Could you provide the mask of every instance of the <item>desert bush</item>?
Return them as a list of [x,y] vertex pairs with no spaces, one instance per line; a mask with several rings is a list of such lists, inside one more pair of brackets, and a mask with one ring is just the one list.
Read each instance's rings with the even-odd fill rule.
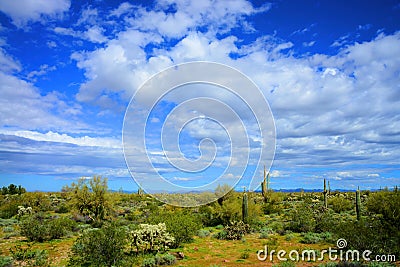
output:
[[320,267],[336,267],[337,265],[337,263],[335,262],[329,262],[325,263],[318,265]]
[[35,255],[32,262],[31,260],[30,263],[31,264],[34,266],[48,266],[49,264],[49,256],[47,250],[43,250],[37,249],[39,250],[35,250]]
[[310,232],[308,232],[304,234],[302,239],[301,242],[301,243],[310,244],[314,244],[319,243],[324,239],[319,235],[321,234]]
[[386,190],[378,192],[370,193],[366,204],[367,216],[362,217],[362,219],[358,221],[354,219],[348,219],[337,224],[334,230],[336,237],[345,238],[351,248],[360,250],[371,250],[375,254],[392,254],[400,258],[400,209],[398,204],[400,201],[400,192],[394,192]]
[[198,212],[199,216],[199,218],[204,226],[216,226],[222,223],[221,219],[216,215],[216,211],[215,210],[214,205],[210,204],[208,205],[204,205],[200,207]]
[[336,213],[340,213],[346,211],[352,210],[354,207],[354,203],[350,200],[339,196],[335,196],[335,197],[329,199],[328,202],[329,207],[331,207]]
[[141,267],[152,267],[156,266],[156,261],[154,257],[147,257],[149,258],[145,258],[142,262]]
[[279,204],[272,201],[265,203],[262,205],[262,210],[264,214],[268,215],[272,214],[279,213],[281,212],[283,207],[282,204]]
[[17,223],[18,223],[18,220],[14,218],[4,219],[0,218],[0,226],[12,226]]
[[197,236],[201,237],[202,238],[206,237],[210,235],[210,231],[205,229],[200,229],[197,234]]
[[22,195],[21,196],[21,204],[19,205],[26,207],[30,207],[32,208],[34,212],[42,212],[51,211],[53,210],[52,203],[49,197],[46,193],[40,192],[28,192]]
[[49,229],[48,225],[45,220],[44,215],[40,213],[37,214],[33,214],[35,215],[25,217],[20,223],[20,229],[21,235],[25,236],[29,241],[35,241],[42,242],[50,239],[48,233]]
[[4,233],[10,233],[14,232],[14,227],[12,226],[4,226],[2,229]]
[[393,267],[397,266],[393,263],[385,262],[376,262],[374,261],[366,263],[354,262],[347,262],[344,261],[340,262],[330,262],[318,265],[320,266],[318,267]]
[[58,239],[66,235],[70,232],[74,230],[76,227],[76,223],[70,219],[68,218],[62,217],[60,218],[52,219],[47,222],[48,226],[48,230],[49,238],[52,239]]
[[337,236],[346,240],[349,248],[360,250],[358,251],[370,250],[376,253],[382,249],[381,243],[377,241],[385,237],[380,236],[380,227],[377,221],[369,221],[361,220],[363,221],[351,220],[348,221],[339,223],[336,228],[336,232]]
[[0,267],[12,267],[13,265],[13,258],[11,257],[4,256],[0,256]]
[[397,265],[394,263],[386,262],[382,262],[372,261],[374,262],[369,262],[368,265],[368,267],[394,267]]
[[387,224],[391,225],[399,231],[400,231],[400,205],[399,207],[400,199],[400,191],[393,191],[383,190],[385,191],[376,192],[370,195],[366,204],[366,208],[370,213],[379,214],[384,222],[387,222]]
[[265,227],[261,229],[260,232],[259,238],[262,239],[268,238],[268,237],[272,234],[275,232],[271,229],[273,228],[269,228]]
[[297,265],[292,261],[282,261],[277,264],[274,264],[273,267],[294,267]]
[[124,260],[124,250],[126,243],[126,232],[120,227],[118,227],[114,224],[106,224],[100,229],[93,229],[85,231],[74,243],[71,249],[71,255],[69,259],[68,266],[121,266]]
[[264,214],[268,215],[270,214],[281,213],[283,210],[283,201],[285,197],[285,194],[281,192],[269,192],[269,200],[268,202],[263,204],[262,206],[262,210]]
[[152,216],[148,218],[148,222],[152,224],[165,223],[168,232],[173,236],[175,240],[171,247],[175,248],[179,247],[182,243],[186,243],[191,242],[198,231],[202,226],[200,222],[198,221],[198,217],[192,214],[187,214],[183,211],[176,211],[174,212],[164,212],[156,213]]
[[222,240],[226,240],[227,232],[224,230],[222,230],[214,234],[213,235],[212,237],[215,238]]
[[333,210],[329,209],[319,213],[314,214],[315,220],[315,227],[314,232],[318,232],[319,233],[324,232],[328,232],[333,231],[333,230],[340,221],[345,221],[346,219],[345,213],[339,214],[335,213]]
[[9,219],[16,215],[17,215],[19,207],[21,204],[20,196],[16,195],[17,196],[10,196],[2,200],[0,204],[0,218],[7,219]]
[[69,207],[64,203],[62,203],[55,208],[55,212],[58,213],[62,214],[63,213],[68,213],[69,211]]
[[286,241],[290,241],[294,239],[295,237],[295,235],[294,234],[289,232],[290,233],[286,233],[285,238]]
[[158,265],[174,265],[176,263],[176,259],[175,256],[172,255],[167,253],[168,254],[157,254],[155,257],[155,263]]
[[316,224],[314,217],[313,209],[305,202],[297,205],[292,208],[289,212],[288,217],[289,220],[288,229],[293,231],[296,232],[313,232]]
[[48,254],[47,250],[35,249],[37,250],[32,250],[30,245],[22,247],[21,245],[17,245],[9,249],[12,256],[12,258],[16,260],[22,261],[24,262],[24,266],[47,266],[49,265],[49,261]]
[[284,234],[286,230],[285,231],[285,226],[284,222],[283,222],[279,220],[276,220],[268,223],[268,228],[270,228],[275,232],[281,235],[283,235]]
[[4,234],[3,238],[5,239],[9,239],[10,237],[17,236],[18,234],[18,233],[13,226],[4,226],[2,229],[2,230]]
[[57,219],[46,218],[42,213],[38,213],[33,215],[27,216],[22,219],[20,223],[20,229],[21,235],[25,236],[29,241],[35,241],[42,242],[63,237],[70,231],[72,231],[75,227],[75,223],[71,220],[67,218],[55,218]]
[[240,259],[248,259],[250,255],[249,254],[247,251],[242,253],[241,252]]

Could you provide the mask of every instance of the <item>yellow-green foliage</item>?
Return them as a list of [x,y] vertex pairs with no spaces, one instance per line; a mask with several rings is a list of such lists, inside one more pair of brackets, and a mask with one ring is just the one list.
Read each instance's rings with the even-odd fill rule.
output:
[[64,187],[63,190],[71,194],[71,202],[74,207],[78,210],[81,215],[86,216],[94,223],[100,223],[105,217],[110,210],[109,194],[107,191],[108,188],[107,183],[107,178],[103,178],[100,176],[95,176],[91,179],[87,179],[83,178],[79,179],[77,183],[72,183],[70,187]]
[[352,201],[342,197],[336,196],[331,198],[330,198],[328,202],[329,205],[327,205],[335,211],[335,212],[340,213],[346,211],[352,210],[354,206]]

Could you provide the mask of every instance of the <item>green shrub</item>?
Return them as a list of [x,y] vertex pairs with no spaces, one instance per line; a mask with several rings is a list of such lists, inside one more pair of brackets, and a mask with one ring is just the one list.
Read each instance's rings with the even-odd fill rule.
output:
[[335,262],[327,262],[329,263],[324,263],[317,266],[321,267],[336,267],[338,264]]
[[321,236],[318,233],[308,232],[304,234],[302,239],[301,242],[302,243],[309,244],[313,244],[320,243],[322,240]]
[[21,235],[25,236],[29,241],[35,241],[42,242],[48,240],[49,240],[49,234],[48,236],[49,229],[48,225],[45,220],[43,216],[43,214],[34,214],[36,215],[28,216],[20,222],[20,229]]
[[13,265],[13,259],[12,257],[0,256],[0,267],[12,267]]
[[278,264],[273,265],[273,267],[296,267],[296,264],[292,261],[282,261]]
[[265,228],[265,227],[261,229],[260,232],[259,238],[261,239],[265,239],[269,237],[270,235],[274,233],[274,231],[270,228]]
[[248,259],[249,257],[249,253],[248,252],[244,252],[240,255],[240,259]]
[[54,219],[47,222],[48,224],[48,229],[49,239],[57,239],[62,237],[66,235],[76,227],[76,223],[70,219],[66,218],[56,218],[58,219]]
[[67,205],[63,203],[58,206],[57,207],[55,210],[56,213],[68,213],[69,211],[69,209]]
[[216,233],[216,234],[213,235],[213,237],[221,240],[226,240],[227,238],[227,232],[225,230],[221,230],[221,231]]
[[289,234],[288,232],[285,236],[285,240],[287,241],[290,241],[295,238],[295,235],[294,234],[289,232]]
[[176,262],[176,257],[170,254],[157,254],[155,257],[155,261],[157,265],[174,265]]
[[267,215],[278,213],[280,213],[282,211],[283,207],[281,203],[277,203],[276,201],[272,200],[270,202],[266,203],[263,204],[262,209],[263,213]]
[[317,232],[329,232],[333,231],[333,230],[340,221],[342,221],[346,220],[346,213],[341,213],[340,215],[336,213],[333,210],[329,209],[325,211],[320,213],[315,214],[315,227],[314,231]]
[[10,252],[12,256],[13,259],[25,262],[26,266],[47,266],[48,264],[48,254],[47,250],[35,249],[37,250],[32,250],[30,245],[23,247],[21,245],[17,245],[13,247],[15,248],[10,248]]
[[0,218],[7,219],[8,219],[18,214],[18,206],[20,206],[20,201],[19,196],[10,196],[9,198],[2,201],[2,203],[0,203]]
[[28,259],[32,259],[34,257],[34,253],[31,249],[31,245],[29,243],[27,247],[22,247],[22,245],[20,244],[18,244],[13,247],[9,249],[13,259],[17,260],[21,260],[23,261]]
[[35,241],[42,242],[63,237],[64,236],[75,227],[75,223],[71,220],[67,218],[61,218],[51,219],[45,218],[43,214],[39,213],[34,215],[26,216],[20,223],[20,229],[21,235],[25,236],[29,241]]
[[12,226],[4,226],[2,230],[3,230],[4,233],[10,233],[14,232],[14,227]]
[[76,240],[71,249],[72,253],[67,266],[121,266],[124,259],[124,248],[126,244],[126,232],[120,227],[118,227],[114,224],[106,224],[100,229],[87,230]]
[[35,254],[33,262],[33,266],[48,266],[49,262],[49,259],[47,250],[43,250],[37,249],[39,250],[35,250]]
[[201,237],[202,238],[206,237],[210,235],[210,231],[205,229],[200,229],[197,234],[197,236]]
[[153,216],[148,219],[148,222],[152,224],[164,223],[167,227],[167,231],[175,238],[175,240],[171,247],[175,248],[179,247],[182,243],[187,243],[192,241],[194,236],[196,235],[198,231],[203,226],[199,222],[197,217],[192,214],[187,214],[182,211],[177,211],[173,212],[163,212],[158,214],[154,214]]
[[0,226],[4,227],[5,226],[13,226],[13,225],[18,223],[18,220],[14,218],[4,219],[0,218]]
[[293,231],[296,232],[313,232],[315,227],[315,222],[313,210],[307,203],[302,203],[292,208],[288,215],[289,219],[288,229]]
[[274,221],[268,224],[269,229],[270,228],[275,232],[281,235],[285,233],[286,232],[285,229],[285,224],[283,222],[279,221]]
[[373,261],[368,263],[368,267],[395,267],[396,265],[395,263],[383,262],[379,262]]
[[370,250],[375,253],[386,253],[383,251],[387,248],[387,242],[391,238],[385,235],[381,236],[382,229],[382,225],[379,224],[379,221],[363,221],[365,220],[358,221],[354,219],[344,222],[338,224],[335,230],[338,237],[343,238],[347,241],[348,247],[350,249],[356,249],[360,251]]
[[345,198],[339,196],[335,196],[335,197],[329,199],[328,202],[329,207],[331,207],[336,213],[340,213],[346,211],[352,210],[354,208],[354,204],[352,201]]
[[156,261],[154,257],[148,257],[150,258],[145,258],[142,263],[141,266],[144,267],[152,267],[156,266]]
[[314,244],[319,243],[323,241],[332,242],[336,241],[334,239],[333,241],[332,235],[330,232],[318,233],[309,232],[304,234],[303,235],[303,239],[302,237],[301,243],[310,244]]

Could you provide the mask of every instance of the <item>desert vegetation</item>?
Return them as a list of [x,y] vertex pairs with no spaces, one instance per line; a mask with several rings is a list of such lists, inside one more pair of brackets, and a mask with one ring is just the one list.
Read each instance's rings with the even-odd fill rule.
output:
[[[11,185],[2,189],[0,199],[0,266],[162,266],[166,265],[185,266],[390,266],[400,259],[400,193],[397,188],[391,190],[346,192],[332,191],[325,180],[320,192],[274,192],[269,187],[268,174],[265,174],[261,192],[229,191],[227,195],[220,194],[227,188],[221,185],[216,193],[208,192],[195,198],[208,198],[212,194],[218,194],[218,200],[207,205],[189,208],[182,208],[165,204],[140,190],[136,193],[110,192],[107,186],[107,179],[97,176],[90,179],[82,179],[63,188],[62,192],[28,192],[20,186]],[[337,239],[344,239],[347,243],[343,250],[371,251],[369,258],[373,259],[377,256],[386,256],[386,261],[379,262],[330,260],[328,255],[321,255],[321,251],[328,248],[337,248]],[[318,259],[280,261],[276,258],[263,261],[257,258],[257,252],[267,247],[271,250],[314,251]],[[170,196],[178,201],[190,200],[190,196],[181,194]]]

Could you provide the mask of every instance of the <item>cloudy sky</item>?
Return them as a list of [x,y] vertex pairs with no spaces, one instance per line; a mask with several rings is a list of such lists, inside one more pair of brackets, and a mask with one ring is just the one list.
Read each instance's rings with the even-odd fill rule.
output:
[[[272,1],[218,0],[140,1],[114,1],[26,0],[14,1],[0,0],[0,185],[21,184],[29,190],[58,190],[80,177],[99,175],[108,177],[111,189],[135,190],[137,186],[131,177],[125,160],[122,139],[124,116],[131,99],[148,78],[173,65],[194,61],[211,61],[233,67],[255,82],[269,104],[276,126],[276,152],[271,168],[271,183],[273,188],[322,188],[322,178],[329,178],[332,188],[353,189],[359,186],[364,189],[400,185],[400,4],[396,1]],[[156,172],[185,187],[200,181],[207,183],[229,163],[229,153],[236,153],[246,146],[231,146],[228,139],[238,135],[224,111],[237,111],[242,117],[238,120],[246,125],[249,151],[264,145],[255,129],[255,119],[243,107],[243,103],[222,89],[210,88],[203,84],[194,84],[189,88],[173,91],[154,107],[148,121],[145,146],[148,151],[135,150],[129,169],[144,180],[151,171],[146,166],[151,159]],[[179,172],[164,159],[167,154],[192,160],[213,157],[216,168],[193,174]],[[159,123],[165,121],[166,145],[174,138],[179,141],[180,153],[174,146],[162,148],[159,141],[161,137]],[[197,112],[199,118],[186,124],[181,118],[190,119],[190,112]],[[177,121],[183,123],[179,136],[172,134]],[[219,101],[189,102],[192,97],[214,99]],[[241,164],[241,154],[230,161],[237,166]],[[255,168],[254,175],[261,178],[261,168]],[[223,179],[228,179],[239,174],[225,173]],[[218,120],[204,119],[219,113]],[[255,166],[254,158],[250,157],[249,166]],[[131,115],[132,123],[141,116]],[[152,95],[151,90],[142,92],[145,96]]]

